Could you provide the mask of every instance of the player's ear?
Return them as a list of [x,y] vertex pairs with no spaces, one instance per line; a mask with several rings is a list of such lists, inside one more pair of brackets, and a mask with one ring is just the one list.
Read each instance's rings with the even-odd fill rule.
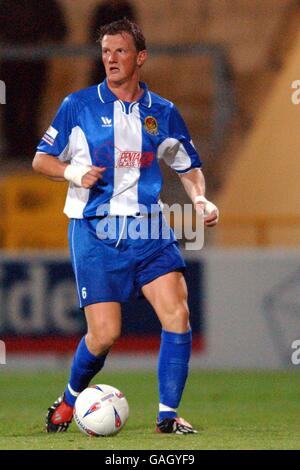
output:
[[137,65],[140,67],[142,67],[146,60],[147,60],[148,56],[147,50],[142,50],[144,51],[140,51],[138,52],[137,61]]

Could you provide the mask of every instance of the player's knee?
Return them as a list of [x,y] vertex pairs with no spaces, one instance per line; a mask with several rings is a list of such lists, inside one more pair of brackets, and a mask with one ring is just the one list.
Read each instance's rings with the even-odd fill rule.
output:
[[176,306],[164,316],[164,321],[165,325],[163,325],[168,331],[181,332],[186,332],[189,328],[189,311],[186,305],[182,304]]
[[175,309],[174,316],[176,321],[182,325],[184,326],[188,326],[189,322],[189,312],[188,308],[184,305],[182,305]]
[[102,333],[98,333],[94,334],[90,333],[87,336],[87,343],[88,341],[90,351],[95,355],[100,355],[104,353],[108,352],[120,335],[119,332],[107,332],[107,334],[105,334],[101,332]]

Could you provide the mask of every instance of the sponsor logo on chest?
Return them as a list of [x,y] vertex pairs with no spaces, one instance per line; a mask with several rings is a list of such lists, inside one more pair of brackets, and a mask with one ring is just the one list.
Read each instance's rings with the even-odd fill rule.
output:
[[127,151],[126,151],[121,151],[118,159],[117,164],[116,166],[120,168],[120,167],[135,168],[141,168],[150,166],[154,158],[154,153],[152,152]]

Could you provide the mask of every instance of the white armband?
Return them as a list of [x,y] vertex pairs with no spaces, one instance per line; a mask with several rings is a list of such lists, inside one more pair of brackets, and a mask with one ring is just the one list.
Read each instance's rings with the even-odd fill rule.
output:
[[66,166],[64,173],[64,178],[68,181],[72,182],[75,186],[82,187],[82,177],[87,173],[90,171],[91,167],[87,165],[72,165],[70,164]]
[[194,204],[195,206],[198,202],[202,202],[204,205],[204,216],[209,216],[214,212],[218,213],[218,208],[211,202],[206,199],[205,196],[201,195],[199,195],[194,198]]

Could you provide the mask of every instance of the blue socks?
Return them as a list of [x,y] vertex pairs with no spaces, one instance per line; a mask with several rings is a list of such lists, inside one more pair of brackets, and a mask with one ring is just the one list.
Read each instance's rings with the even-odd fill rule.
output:
[[84,390],[89,384],[91,379],[101,370],[104,364],[106,358],[106,354],[102,356],[95,356],[91,354],[86,345],[85,338],[83,337],[80,342],[77,349],[72,363],[70,379],[65,391],[65,402],[71,406],[74,406],[76,399],[80,392]]
[[[191,353],[192,343],[192,335],[191,331],[184,333],[174,333],[163,330],[161,336],[161,343],[158,361],[158,373],[160,409],[158,417],[159,422],[165,418],[172,418],[177,416],[176,410],[180,402],[188,373],[188,366]],[[79,344],[72,363],[70,379],[65,391],[65,400],[70,406],[74,406],[77,397],[89,384],[91,380],[102,368],[106,358],[106,354],[98,357],[91,354],[86,345],[84,336]]]
[[177,416],[176,410],[180,402],[188,373],[188,367],[192,346],[192,334],[191,330],[186,333],[175,333],[162,330],[160,350],[158,361],[159,402],[160,406],[158,418],[159,422],[165,418],[173,418]]

